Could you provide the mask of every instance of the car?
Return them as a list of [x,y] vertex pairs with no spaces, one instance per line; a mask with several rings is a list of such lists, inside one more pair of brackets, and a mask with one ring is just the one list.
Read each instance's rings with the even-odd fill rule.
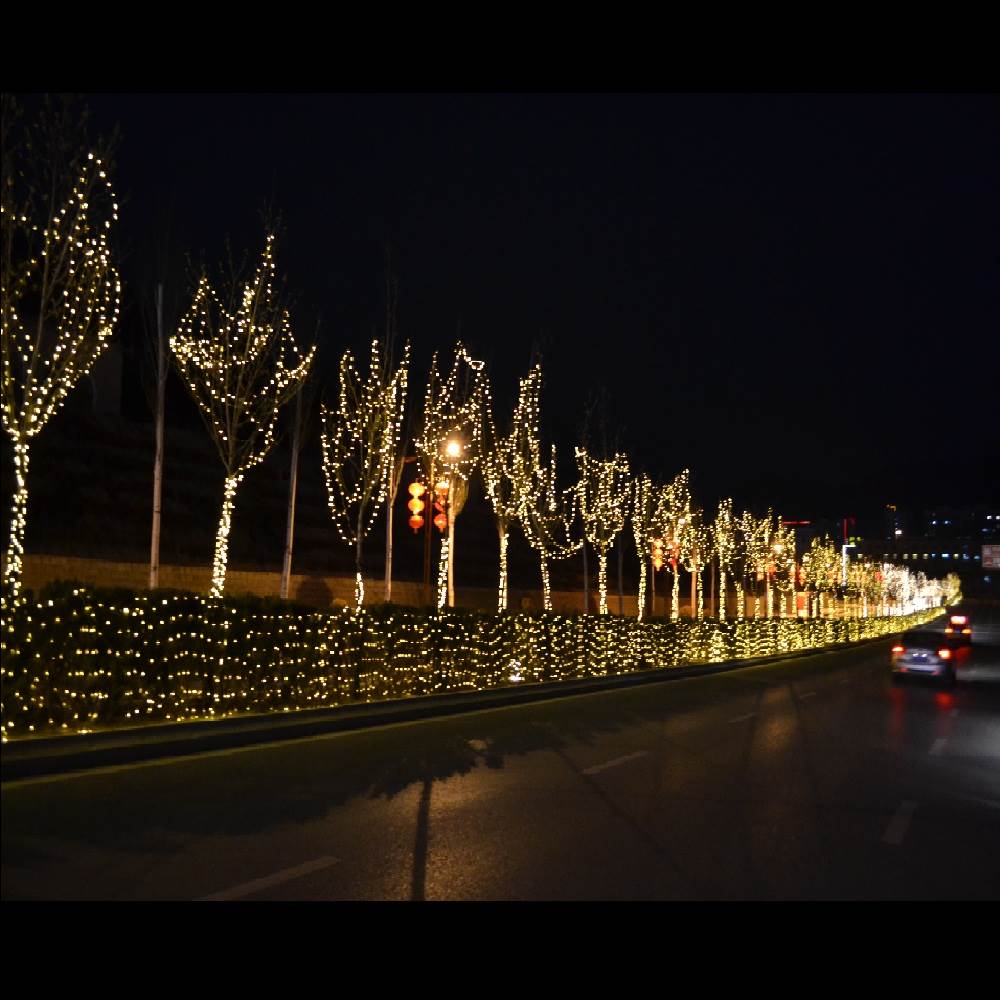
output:
[[920,676],[936,678],[947,686],[954,686],[958,680],[955,664],[955,653],[941,633],[932,631],[912,631],[901,635],[893,645],[891,651],[891,668],[893,681],[901,680],[905,676]]
[[972,644],[972,636],[971,617],[966,613],[960,612],[950,614],[948,623],[944,629],[944,633],[950,643]]

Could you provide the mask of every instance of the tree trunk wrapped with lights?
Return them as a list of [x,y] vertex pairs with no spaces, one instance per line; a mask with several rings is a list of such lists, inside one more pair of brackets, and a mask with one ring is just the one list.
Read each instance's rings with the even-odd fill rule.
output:
[[[480,424],[482,409],[484,362],[472,359],[458,341],[451,373],[443,381],[437,369],[437,354],[433,356],[426,390],[422,429],[414,443],[423,465],[429,489],[433,491],[440,485],[444,485],[450,500],[454,499],[453,484],[460,480],[464,486],[478,461],[481,436]],[[462,506],[451,503],[447,515],[448,542],[442,542],[439,561],[438,608],[454,603],[454,520]],[[440,580],[445,580],[447,585],[442,589]]]
[[510,473],[515,490],[518,518],[527,541],[539,556],[544,611],[552,611],[549,561],[566,559],[579,550],[583,540],[573,540],[572,527],[576,517],[576,488],[560,490],[558,486],[555,444],[551,445],[551,461],[547,467],[542,461],[539,427],[542,368],[536,364],[528,375],[520,381],[518,401],[509,447]]
[[717,514],[712,526],[712,544],[719,571],[718,600],[718,616],[723,622],[726,618],[726,588],[727,574],[731,569],[737,546],[737,536],[736,523],[733,513],[732,499],[728,498],[720,501]]
[[117,207],[103,156],[73,145],[85,139],[77,127],[46,118],[35,134],[28,133],[21,142],[9,130],[17,108],[5,97],[0,233],[2,248],[2,287],[0,291],[2,318],[2,423],[13,444],[15,483],[3,592],[15,602],[20,596],[28,497],[28,475],[31,441],[62,406],[70,390],[88,373],[108,342],[120,313],[121,283],[110,250],[111,225],[117,221]]
[[321,405],[323,470],[330,513],[341,539],[354,549],[356,578],[355,603],[359,608],[363,601],[363,542],[386,496],[393,471],[405,406],[409,352],[407,343],[399,368],[393,373],[387,353],[380,353],[378,340],[373,340],[368,374],[363,378],[356,369],[351,351],[345,352],[340,363],[338,401],[335,410]]
[[664,534],[664,549],[672,576],[672,599],[670,616],[672,620],[679,620],[679,579],[680,569],[688,557],[692,542],[692,524],[690,482],[690,471],[685,469],[676,476],[673,481],[661,489],[661,499]]
[[[630,514],[635,548],[639,563],[640,575],[638,598],[638,620],[644,620],[646,609],[647,576],[646,565],[647,560],[660,559],[658,555],[651,555],[651,548],[658,553],[662,553],[663,518],[662,513],[662,492],[644,472],[633,481]],[[658,567],[652,562],[652,567],[654,574]]]
[[268,235],[259,267],[244,286],[234,270],[226,286],[224,300],[212,287],[206,274],[200,278],[191,306],[183,316],[170,343],[180,372],[199,408],[226,471],[224,497],[216,536],[211,595],[220,598],[224,592],[228,555],[228,538],[237,489],[247,471],[263,460],[273,446],[279,409],[298,392],[309,370],[315,347],[303,356],[294,341],[287,310],[283,308],[275,287],[274,236]]
[[608,614],[607,593],[607,553],[619,532],[623,529],[628,513],[631,486],[628,461],[624,454],[616,454],[613,458],[605,460],[593,458],[584,449],[577,447],[576,456],[580,476],[578,486],[580,505],[586,539],[592,544],[598,553],[599,563],[599,614]]

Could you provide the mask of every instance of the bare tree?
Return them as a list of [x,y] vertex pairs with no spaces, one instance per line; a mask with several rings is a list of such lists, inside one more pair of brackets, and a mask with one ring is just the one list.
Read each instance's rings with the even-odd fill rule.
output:
[[[638,617],[640,621],[645,617],[647,584],[646,561],[651,558],[650,554],[653,543],[661,538],[663,533],[662,516],[662,489],[656,486],[648,475],[644,473],[633,480],[630,515],[635,546],[640,568],[640,577],[638,599]],[[656,565],[651,567],[655,574]]]
[[15,485],[4,581],[4,595],[19,599],[27,511],[30,444],[105,348],[118,318],[121,295],[120,279],[111,257],[110,238],[118,207],[108,177],[108,163],[114,140],[87,149],[86,115],[67,102],[58,108],[49,102],[35,123],[22,128],[20,108],[5,94],[2,106],[2,184],[0,188],[0,311],[2,315],[2,425],[14,444]]
[[686,468],[662,489],[662,510],[665,550],[672,577],[671,620],[677,620],[679,616],[679,578],[680,570],[688,556],[692,541],[691,525],[692,515],[692,502],[690,490],[690,473]]
[[363,541],[386,495],[398,446],[405,401],[410,345],[405,346],[399,369],[393,372],[377,340],[372,340],[368,374],[364,377],[355,369],[353,356],[349,350],[343,355],[340,366],[338,404],[334,410],[321,405],[323,466],[330,512],[342,541],[354,547],[356,576],[355,603],[359,609],[363,602]]
[[211,595],[220,598],[224,593],[228,556],[228,540],[237,489],[246,472],[264,458],[273,446],[279,409],[295,395],[309,371],[316,348],[303,356],[294,341],[288,313],[275,289],[274,236],[268,235],[260,264],[248,282],[243,283],[239,268],[231,265],[221,298],[202,273],[191,304],[170,341],[179,369],[201,413],[225,469],[223,503],[215,543]]
[[481,399],[484,362],[472,359],[460,341],[456,345],[453,366],[447,377],[443,378],[437,369],[437,354],[433,356],[425,396],[422,427],[415,443],[431,491],[442,485],[446,499],[447,532],[442,541],[438,578],[438,607],[454,606],[454,556],[455,522],[467,495],[467,479],[478,462],[479,426],[482,409]]
[[732,500],[728,498],[720,501],[717,514],[712,526],[712,544],[719,570],[718,613],[719,620],[726,620],[726,587],[727,575],[731,570],[736,551],[737,541],[737,527],[733,512]]
[[584,449],[576,448],[576,457],[580,477],[578,486],[580,509],[586,537],[598,553],[599,614],[608,614],[607,593],[607,553],[624,526],[628,514],[631,484],[627,457],[620,453],[609,459],[592,458]]

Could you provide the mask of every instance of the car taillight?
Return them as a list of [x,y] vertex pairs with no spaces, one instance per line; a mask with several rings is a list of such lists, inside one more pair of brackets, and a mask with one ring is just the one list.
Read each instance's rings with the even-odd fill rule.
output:
[[967,634],[971,635],[972,630],[970,629],[972,628],[965,628],[961,630],[963,634]]
[[891,651],[894,653],[901,653],[905,651],[905,649],[901,644],[893,646]]
[[951,658],[952,654],[951,650],[946,648],[942,648],[937,651],[937,654],[940,659],[946,660]]
[[961,615],[953,615],[950,620],[953,625],[965,625],[967,622],[967,616]]
[[954,629],[950,627],[946,627],[944,630],[945,634],[952,634],[954,631]]

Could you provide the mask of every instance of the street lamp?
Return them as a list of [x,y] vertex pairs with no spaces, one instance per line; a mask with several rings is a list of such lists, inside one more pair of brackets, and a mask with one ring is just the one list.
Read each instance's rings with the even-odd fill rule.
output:
[[[455,486],[456,472],[453,466],[461,460],[466,446],[464,441],[458,437],[451,437],[444,443],[442,460],[449,469],[447,480],[447,540],[448,544],[447,561],[447,598],[449,607],[454,607],[455,599],[454,576],[455,526]],[[443,479],[438,486],[439,491],[445,483]]]

